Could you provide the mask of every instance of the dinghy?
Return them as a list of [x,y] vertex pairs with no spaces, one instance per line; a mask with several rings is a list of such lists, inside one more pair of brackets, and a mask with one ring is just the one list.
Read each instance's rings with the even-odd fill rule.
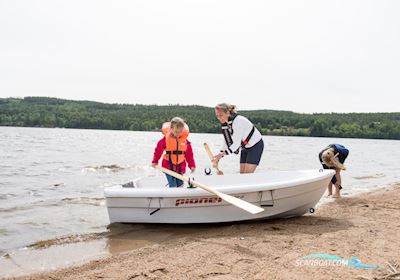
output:
[[[128,183],[107,188],[104,191],[109,217],[111,223],[169,223],[176,224],[199,223],[214,223],[276,218],[285,218],[303,215],[308,212],[314,213],[314,208],[324,193],[328,184],[335,172],[331,170],[302,170],[298,171],[270,171],[266,173],[240,174],[231,174],[220,176],[197,176],[191,181],[190,185],[186,182],[183,188],[168,188],[165,176],[138,178]],[[234,201],[228,199],[229,197],[262,210],[250,213]],[[213,193],[196,186],[195,182],[199,182],[203,185],[209,186]]]

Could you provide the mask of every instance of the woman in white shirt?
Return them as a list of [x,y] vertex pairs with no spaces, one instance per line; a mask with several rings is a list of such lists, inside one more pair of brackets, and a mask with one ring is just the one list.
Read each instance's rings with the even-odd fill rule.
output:
[[215,108],[215,115],[220,122],[224,139],[223,149],[214,157],[213,161],[217,164],[222,157],[234,153],[238,154],[241,149],[240,162],[240,173],[254,173],[254,172],[259,164],[264,148],[264,143],[261,134],[255,126],[246,118],[236,113],[236,106],[226,103],[220,103]]

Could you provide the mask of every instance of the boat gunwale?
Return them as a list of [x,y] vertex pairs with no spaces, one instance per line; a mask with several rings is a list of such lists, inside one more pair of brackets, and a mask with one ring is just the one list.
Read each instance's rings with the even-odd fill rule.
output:
[[[163,198],[197,197],[202,196],[216,196],[200,188],[186,188],[188,187],[180,188],[123,188],[122,185],[117,185],[110,187],[104,189],[104,195],[106,199],[109,198]],[[302,178],[269,183],[262,183],[242,185],[239,186],[215,187],[215,189],[221,192],[232,195],[239,194],[245,194],[263,191],[269,191],[293,187],[299,185],[305,185],[326,179],[329,177],[334,175],[335,171],[333,170],[324,170],[324,172],[319,171],[320,176],[316,176],[306,179]],[[316,170],[298,170],[294,172],[303,172],[316,173]]]

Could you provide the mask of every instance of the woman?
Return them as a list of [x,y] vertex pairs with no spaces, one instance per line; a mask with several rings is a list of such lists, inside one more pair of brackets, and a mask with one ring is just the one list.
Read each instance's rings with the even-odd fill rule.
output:
[[246,118],[236,113],[236,106],[226,103],[220,103],[215,108],[215,115],[220,122],[224,139],[223,149],[214,157],[213,161],[216,165],[223,156],[234,153],[238,153],[241,148],[240,163],[240,173],[254,173],[254,172],[259,164],[264,148],[264,143],[261,134],[255,126]]
[[[344,165],[343,165],[350,151],[342,145],[338,144],[331,144],[319,153],[319,159],[324,169],[334,169],[336,173],[332,178],[328,186],[328,197],[333,196],[331,197],[338,198],[340,197],[340,192],[342,188],[342,182],[340,172],[346,169]],[[333,184],[335,187],[335,194],[332,196],[332,188]]]

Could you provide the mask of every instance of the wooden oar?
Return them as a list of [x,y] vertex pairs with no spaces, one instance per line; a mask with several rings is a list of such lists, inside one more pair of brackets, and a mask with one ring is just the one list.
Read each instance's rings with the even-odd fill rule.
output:
[[203,144],[206,151],[210,159],[210,160],[212,163],[213,168],[216,169],[217,173],[217,175],[222,175],[224,174],[219,168],[217,163],[213,162],[213,158],[214,158],[213,154],[210,148],[207,143],[205,143]]
[[264,209],[248,202],[230,195],[222,193],[209,186],[207,186],[196,181],[191,180],[187,177],[170,170],[169,170],[158,165],[154,167],[163,172],[183,181],[185,181],[189,183],[189,179],[191,184],[198,187],[219,197],[227,202],[248,212],[252,214],[256,214],[261,212],[265,210]]

